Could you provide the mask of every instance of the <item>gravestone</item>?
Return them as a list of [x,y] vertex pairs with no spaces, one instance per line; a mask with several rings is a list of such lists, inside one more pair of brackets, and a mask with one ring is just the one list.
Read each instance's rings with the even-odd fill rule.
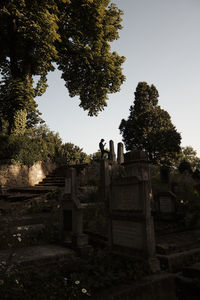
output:
[[117,161],[119,165],[120,164],[124,163],[124,154],[123,143],[118,143],[117,157]]
[[177,209],[176,206],[176,196],[173,192],[169,191],[165,191],[167,192],[160,192],[157,196],[158,207],[159,217],[162,219],[171,219],[175,218]]
[[112,180],[111,185],[109,209],[110,213],[110,219],[109,242],[111,249],[111,251],[122,255],[138,256],[144,258],[149,265],[152,271],[155,272],[159,270],[159,264],[155,254],[155,248],[154,227],[150,204],[151,200],[151,187],[149,175],[149,165],[144,152],[137,151],[128,153],[125,156],[124,168],[125,168],[124,176]]
[[168,184],[170,180],[170,167],[166,166],[162,166],[161,168],[160,166],[160,179],[162,183],[164,183]]
[[100,163],[100,177],[101,183],[100,181],[101,191],[101,196],[103,201],[106,202],[107,202],[110,182],[110,167],[108,161],[109,160],[101,160]]
[[109,156],[110,161],[115,162],[116,160],[116,155],[114,149],[114,143],[111,139],[109,142],[110,153]]
[[83,209],[81,204],[77,197],[76,176],[76,169],[70,168],[66,170],[65,186],[62,198],[62,225],[63,223],[62,234],[64,239],[71,239],[72,245],[73,248],[79,251],[79,253],[83,254],[87,252],[89,248],[88,243],[88,236],[83,233]]

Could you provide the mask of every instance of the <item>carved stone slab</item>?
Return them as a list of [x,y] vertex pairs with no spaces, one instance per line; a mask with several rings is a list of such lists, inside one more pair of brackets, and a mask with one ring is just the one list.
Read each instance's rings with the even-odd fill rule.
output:
[[132,186],[126,185],[128,186],[118,186],[113,188],[112,195],[112,206],[111,206],[113,210],[141,210],[142,208],[142,203],[140,200],[139,190],[139,186],[138,185]]
[[129,221],[123,222],[125,221],[116,220],[112,220],[113,240],[113,245],[117,245],[131,248],[136,249],[143,249],[144,247],[144,224]]
[[142,210],[143,206],[143,202],[141,196],[141,185],[139,181],[133,177],[132,179],[128,178],[123,178],[116,186],[116,184],[112,186],[111,201],[111,209],[114,210]]
[[64,190],[65,194],[70,194],[71,192],[71,178],[65,178],[65,186]]
[[172,201],[174,201],[169,197],[165,196],[161,196],[159,199],[160,208],[160,212],[163,213],[174,213],[175,211],[175,209]]

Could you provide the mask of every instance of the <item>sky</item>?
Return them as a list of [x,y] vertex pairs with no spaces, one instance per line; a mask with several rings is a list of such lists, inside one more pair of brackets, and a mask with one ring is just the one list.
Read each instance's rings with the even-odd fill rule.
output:
[[102,137],[109,144],[109,140],[113,140],[115,144],[115,151],[117,151],[117,143],[123,141],[118,128],[121,121],[129,116],[129,109],[134,100],[134,93],[139,81],[144,81],[155,85],[159,93],[159,105],[170,114],[172,122],[182,137],[181,147],[192,146],[200,157],[200,139],[199,135],[200,121],[200,25],[200,0],[112,0],[124,12],[122,25],[123,29],[119,31],[120,38],[112,44],[112,51],[117,51],[119,55],[125,56],[126,60],[122,67],[126,80],[118,93],[109,94],[108,105],[97,117],[89,117],[86,111],[79,107],[79,97],[70,98],[59,71],[48,73],[48,88],[45,94],[37,99],[38,107],[46,123],[51,130],[59,133],[63,143],[69,142],[81,147],[88,155],[98,151],[98,144]]

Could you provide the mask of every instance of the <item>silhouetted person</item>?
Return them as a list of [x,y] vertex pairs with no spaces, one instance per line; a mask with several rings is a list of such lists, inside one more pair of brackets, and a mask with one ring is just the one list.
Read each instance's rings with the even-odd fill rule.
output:
[[107,143],[102,143],[104,142],[104,138],[103,140],[102,138],[99,144],[99,147],[101,151],[101,159],[103,159],[104,155],[104,154],[108,154],[108,159],[109,157],[109,153],[110,155],[109,151],[105,150],[104,148],[106,144]]

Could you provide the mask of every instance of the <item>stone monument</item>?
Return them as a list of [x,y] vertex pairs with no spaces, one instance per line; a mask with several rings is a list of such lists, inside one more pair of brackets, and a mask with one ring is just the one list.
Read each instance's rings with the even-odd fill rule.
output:
[[118,143],[117,157],[117,161],[119,165],[120,164],[124,163],[124,148],[123,150],[124,146],[123,148],[123,143]]
[[114,149],[114,143],[111,139],[109,142],[109,146],[110,152],[109,157],[110,161],[115,162],[116,162],[116,155]]
[[159,270],[159,263],[156,258],[155,251],[154,224],[151,214],[151,209],[150,205],[151,199],[151,187],[149,175],[149,164],[144,152],[136,151],[132,152],[125,153],[124,171],[122,176],[114,179],[111,183],[110,199],[109,204],[110,219],[109,242],[112,251],[119,254],[125,255],[138,256],[144,258],[148,263],[152,271],[155,272]]
[[71,240],[71,246],[81,254],[85,254],[88,250],[88,236],[83,233],[83,208],[77,196],[76,177],[76,170],[72,168],[68,168],[66,172],[65,185],[64,192],[62,198],[62,212],[63,212],[61,220],[62,220],[62,234],[64,239]]

